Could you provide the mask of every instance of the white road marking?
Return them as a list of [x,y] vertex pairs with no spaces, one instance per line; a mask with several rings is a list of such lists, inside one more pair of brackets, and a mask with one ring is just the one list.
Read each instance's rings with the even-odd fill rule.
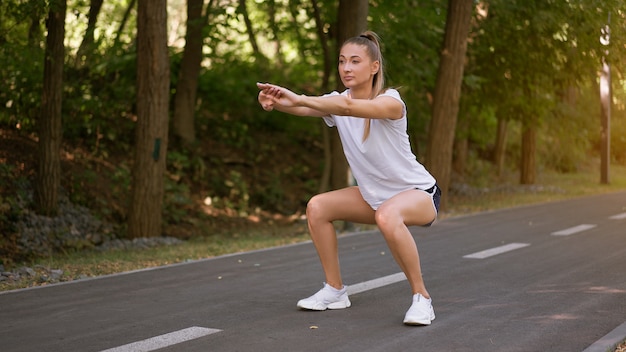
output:
[[577,226],[562,230],[558,231],[552,233],[552,235],[559,236],[566,236],[588,230],[597,226],[594,224],[583,224]]
[[[209,335],[223,330],[198,327],[191,327],[185,329],[153,337],[148,339],[101,351],[102,352],[147,352],[156,350]],[[352,295],[382,287],[405,280],[407,276],[402,272],[347,286],[347,290],[348,294]],[[511,251],[529,246],[531,244],[525,243],[511,243],[509,244],[492,248],[463,256],[462,258],[483,259]],[[581,232],[596,227],[596,225],[583,224],[578,226],[552,233],[552,235],[559,235],[563,236]],[[609,217],[612,219],[622,219],[626,218],[626,212]]]
[[625,213],[617,214],[610,217],[608,218],[610,219],[617,220],[626,219],[626,211]]
[[347,286],[347,290],[348,294],[355,294],[374,289],[392,284],[401,281],[406,280],[406,275],[402,272],[398,273],[375,279]]
[[463,258],[479,259],[483,259],[500,254],[521,248],[531,245],[526,243],[512,243],[497,247],[470,254],[463,256]]
[[101,351],[102,352],[145,352],[152,351],[195,339],[221,331],[222,330],[199,327],[193,327],[184,329],[161,335],[113,348]]

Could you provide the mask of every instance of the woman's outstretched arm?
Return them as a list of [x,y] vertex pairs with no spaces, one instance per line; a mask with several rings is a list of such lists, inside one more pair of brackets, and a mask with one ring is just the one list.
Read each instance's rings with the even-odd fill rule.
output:
[[[360,117],[367,118],[381,118],[398,119],[403,117],[403,106],[401,102],[393,97],[385,96],[381,96],[372,100],[358,99],[353,99],[349,96],[341,95],[318,97],[302,95],[298,95],[286,88],[266,83],[256,83],[262,93],[266,95],[268,100],[273,102],[273,106],[282,111],[299,115],[301,113],[295,113],[291,111],[302,112],[306,112],[301,115],[314,116],[326,116],[331,114],[335,115]],[[316,112],[320,114],[307,114],[305,113]]]
[[271,111],[275,109],[279,111],[299,116],[304,116],[319,117],[328,116],[329,114],[322,111],[316,110],[308,107],[291,105],[290,104],[284,105],[280,103],[281,99],[282,91],[277,90],[263,83],[256,83],[260,90],[258,98],[259,102],[265,111]]

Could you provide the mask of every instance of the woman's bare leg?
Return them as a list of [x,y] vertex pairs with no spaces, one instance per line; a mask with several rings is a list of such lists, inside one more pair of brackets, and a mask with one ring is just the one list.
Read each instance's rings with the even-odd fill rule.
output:
[[334,226],[332,221],[339,220],[368,224],[374,224],[374,211],[363,199],[357,187],[349,187],[347,188],[316,195],[308,202],[307,209],[307,219],[311,238],[316,248],[323,269],[325,274],[326,283],[333,287],[339,289],[343,288],[338,255],[337,238]]
[[377,225],[383,234],[394,258],[406,276],[410,284],[413,294],[419,293],[426,298],[431,298],[423,281],[418,251],[416,243],[406,225],[424,225],[430,223],[436,216],[431,197],[425,192],[418,190],[409,190],[401,193],[390,199],[378,208],[375,217]]

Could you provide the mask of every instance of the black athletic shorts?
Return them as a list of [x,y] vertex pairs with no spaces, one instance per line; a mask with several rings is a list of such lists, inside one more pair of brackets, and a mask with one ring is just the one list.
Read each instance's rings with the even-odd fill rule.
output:
[[[440,202],[441,196],[441,191],[437,184],[434,185],[434,186],[424,191],[431,195],[434,207],[436,211],[437,215],[439,211]],[[436,219],[431,222],[425,225],[422,226],[427,227],[428,227],[432,225]]]

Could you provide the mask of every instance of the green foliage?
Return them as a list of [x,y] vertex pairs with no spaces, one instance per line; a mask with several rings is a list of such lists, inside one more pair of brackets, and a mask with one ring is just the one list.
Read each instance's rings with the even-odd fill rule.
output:
[[94,57],[93,60],[96,64],[93,70],[77,69],[71,66],[66,66],[67,75],[63,108],[64,126],[64,137],[68,140],[80,141],[94,153],[105,157],[113,154],[130,152],[134,134],[133,132],[136,116],[134,111],[135,89],[135,54],[122,54],[118,56],[112,53],[102,57]]
[[43,51],[38,47],[26,46],[12,42],[6,42],[0,46],[0,67],[4,67],[0,72],[0,100],[3,104],[0,108],[0,125],[30,132],[34,131],[42,88],[43,64]]
[[191,200],[189,188],[187,184],[181,182],[177,182],[166,177],[165,188],[165,192],[163,212],[163,221],[167,224],[177,224],[183,222],[188,215],[186,208],[194,203]]
[[[168,173],[165,185],[164,220],[168,223],[183,223],[200,193],[213,199],[218,207],[231,208],[241,216],[258,207],[274,211],[295,212],[316,190],[323,163],[321,140],[323,124],[318,119],[296,118],[278,112],[268,113],[258,107],[256,81],[268,81],[284,85],[299,93],[317,95],[334,88],[336,68],[336,1],[317,1],[330,61],[330,81],[324,86],[324,54],[311,1],[246,1],[247,9],[258,51],[254,48],[237,3],[212,2],[205,33],[202,71],[199,78],[196,111],[197,144],[186,149],[172,143],[168,155]],[[520,150],[519,133],[520,123],[529,122],[539,127],[538,158],[542,166],[565,172],[577,172],[589,156],[597,153],[599,111],[595,83],[601,57],[607,55],[614,69],[614,82],[623,82],[625,47],[620,44],[626,33],[622,0],[548,1],[496,0],[477,4],[469,45],[459,120],[467,129],[458,129],[458,137],[469,138],[469,174],[478,183],[486,182],[480,175],[492,172],[489,159],[494,142],[498,118],[511,120],[506,159],[511,169],[517,169]],[[82,63],[75,57],[88,24],[89,1],[73,0],[68,2],[63,102],[63,139],[67,145],[85,150],[91,157],[117,161],[115,167],[106,172],[110,195],[125,207],[132,177],[127,163],[132,162],[136,120],[136,98],[135,11],[130,11],[125,27],[121,27],[129,2],[119,1],[105,2],[98,18],[94,48],[87,61]],[[369,1],[369,27],[381,36],[388,85],[399,88],[409,111],[409,130],[416,153],[421,154],[428,138],[431,96],[437,77],[448,4],[446,0],[422,1]],[[35,135],[42,88],[46,2],[34,0],[7,0],[0,5],[0,125]],[[612,128],[612,155],[615,161],[626,162],[626,124],[623,103],[626,99],[624,85],[616,84]],[[170,4],[170,20],[182,24],[170,32],[172,95],[180,71],[184,22],[183,0]],[[85,189],[104,173],[86,166],[65,181],[72,201],[86,206],[91,201]],[[603,47],[598,40],[600,30],[611,13],[611,44]],[[123,213],[101,204],[102,215],[123,222]],[[565,100],[562,91],[571,87],[578,91],[578,101]],[[0,219],[5,226],[13,213],[3,205]],[[2,204],[11,204],[15,198],[3,195]],[[300,184],[297,196],[286,186]],[[2,177],[14,174],[3,168]]]
[[21,253],[18,244],[18,235],[16,225],[18,218],[22,211],[22,201],[25,191],[24,187],[27,182],[19,173],[15,166],[4,163],[0,163],[0,235],[0,264],[11,264],[13,260],[25,259],[24,253]]
[[443,44],[443,38],[445,26],[447,1],[435,1],[419,2],[407,0],[390,2],[386,1],[378,1],[370,2],[370,28],[379,34],[383,43],[383,55],[385,59],[386,80],[389,86],[401,88],[400,92],[407,105],[410,133],[414,138],[413,144],[415,150],[422,150],[428,142],[428,127],[430,120],[430,105],[429,98],[434,90],[439,62],[439,51]]
[[30,133],[34,131],[39,112],[39,106],[41,98],[45,42],[44,31],[44,21],[50,6],[55,2],[32,0],[13,0],[0,2],[0,68],[0,100],[2,104],[0,108],[0,126],[9,127]]
[[93,170],[86,168],[80,173],[73,173],[70,175],[70,179],[66,181],[68,185],[67,190],[69,199],[72,203],[87,207],[90,205],[93,200],[88,191],[90,185],[97,181],[97,173]]
[[[526,1],[491,1],[486,7],[479,7],[476,26],[471,36],[468,53],[469,63],[465,71],[467,77],[478,77],[473,82],[465,81],[462,95],[465,108],[496,111],[498,119],[514,120],[537,127],[541,131],[537,143],[539,165],[565,172],[576,172],[593,151],[594,141],[599,129],[599,106],[597,88],[595,83],[602,56],[606,54],[606,48],[599,42],[600,30],[606,25],[610,12],[613,17],[611,24],[611,33],[624,33],[624,24],[614,19],[623,17],[621,10],[622,1],[611,1],[527,2]],[[512,125],[507,147],[508,159],[516,169],[520,153],[519,136]],[[470,135],[477,136],[473,131],[484,130],[487,126],[482,123],[471,123]],[[611,45],[611,58],[618,61],[615,51],[624,51]],[[616,93],[623,94],[623,89]]]
[[171,178],[175,180],[180,180],[189,179],[195,182],[200,182],[206,177],[207,171],[207,167],[205,161],[198,155],[194,153],[186,153],[174,150],[170,150],[168,153],[168,167],[171,174]]
[[249,209],[249,203],[250,197],[247,184],[241,173],[235,170],[231,170],[228,177],[224,180],[224,184],[229,190],[228,197],[225,199],[227,208],[234,209],[241,215],[246,215]]
[[545,147],[541,149],[540,157],[545,165],[561,172],[578,172],[586,163],[592,149],[592,143],[597,133],[600,120],[599,116],[600,108],[597,97],[598,93],[593,91],[593,87],[584,87],[576,102],[561,102],[550,119],[541,135],[541,140]]
[[612,158],[613,161],[622,165],[626,165],[626,117],[623,110],[619,115],[614,115],[611,124],[611,143],[610,141]]

